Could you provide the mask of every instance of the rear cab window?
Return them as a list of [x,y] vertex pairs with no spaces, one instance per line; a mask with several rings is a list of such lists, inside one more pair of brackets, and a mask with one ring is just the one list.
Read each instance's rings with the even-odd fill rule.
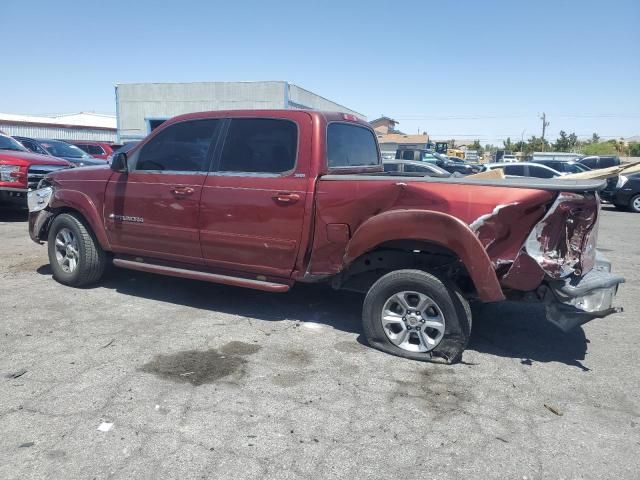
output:
[[327,128],[327,156],[328,168],[333,169],[368,167],[375,167],[380,165],[380,158],[376,139],[372,131],[366,127],[354,124],[335,122],[331,122]]

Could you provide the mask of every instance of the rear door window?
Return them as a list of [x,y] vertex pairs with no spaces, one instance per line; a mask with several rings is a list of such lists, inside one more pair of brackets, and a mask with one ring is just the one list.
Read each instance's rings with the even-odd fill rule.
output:
[[504,171],[505,175],[520,176],[525,176],[526,174],[524,165],[507,165],[504,167]]
[[402,152],[402,159],[407,160],[414,160],[414,152],[410,150],[406,150]]
[[352,124],[340,123],[330,123],[327,129],[327,154],[328,166],[332,168],[338,167],[362,167],[379,165],[380,161],[375,137],[371,130],[364,127]]
[[600,157],[600,168],[607,168],[615,166],[619,166],[620,162],[618,157]]
[[296,160],[298,137],[297,125],[291,120],[259,118],[233,118],[231,123],[221,156],[218,171],[227,172],[265,173],[280,174],[294,169]]
[[209,170],[208,152],[211,145],[217,137],[221,121],[217,119],[206,119],[181,122],[172,125],[162,131],[143,146],[136,163],[135,170],[140,171],[204,172]]
[[410,164],[406,164],[404,167],[404,171],[407,172],[412,172],[425,174],[429,174],[433,172],[429,167]]
[[84,150],[89,154],[94,155],[103,155],[106,153],[105,152],[102,148],[102,147],[95,145],[87,145],[87,149]]
[[541,166],[528,165],[529,172],[529,176],[539,178],[554,178],[554,172]]

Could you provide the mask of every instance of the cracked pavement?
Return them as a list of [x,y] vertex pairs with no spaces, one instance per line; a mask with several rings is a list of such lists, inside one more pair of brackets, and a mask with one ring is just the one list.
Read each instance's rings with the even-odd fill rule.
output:
[[[98,286],[79,290],[62,286],[52,279],[45,248],[30,242],[23,214],[0,213],[0,479],[56,478],[75,479],[216,478],[220,479],[399,478],[635,479],[640,465],[640,433],[639,308],[640,215],[603,208],[598,245],[628,281],[621,287],[617,302],[626,312],[564,334],[543,321],[539,306],[510,304],[486,305],[475,310],[472,340],[461,364],[452,366],[417,363],[387,355],[363,345],[360,333],[361,296],[303,285],[286,294],[272,294],[116,269]],[[97,431],[102,422],[114,424],[108,431]]]

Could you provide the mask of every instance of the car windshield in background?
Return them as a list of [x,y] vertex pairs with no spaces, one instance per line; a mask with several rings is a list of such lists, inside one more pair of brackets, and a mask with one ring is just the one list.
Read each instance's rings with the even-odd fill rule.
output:
[[327,130],[327,155],[329,167],[348,167],[371,166],[379,165],[380,163],[375,137],[369,129],[356,125],[341,123],[330,123]]
[[422,157],[422,161],[423,161],[435,164],[438,162],[439,158],[433,153],[427,152],[423,152]]
[[12,138],[4,135],[0,135],[0,150],[26,151],[29,151],[25,148],[19,142]]
[[40,144],[52,155],[58,157],[81,158],[92,158],[88,154],[79,148],[74,145],[71,145],[64,142],[58,141],[44,141]]

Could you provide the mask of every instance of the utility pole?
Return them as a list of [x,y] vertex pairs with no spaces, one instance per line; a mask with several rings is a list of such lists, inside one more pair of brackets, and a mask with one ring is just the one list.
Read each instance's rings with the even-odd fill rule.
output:
[[545,141],[544,143],[545,137],[546,127],[550,125],[550,124],[551,123],[546,120],[546,113],[543,112],[542,116],[540,118],[542,121],[542,134],[541,138],[542,142],[542,149],[544,152],[545,148]]

